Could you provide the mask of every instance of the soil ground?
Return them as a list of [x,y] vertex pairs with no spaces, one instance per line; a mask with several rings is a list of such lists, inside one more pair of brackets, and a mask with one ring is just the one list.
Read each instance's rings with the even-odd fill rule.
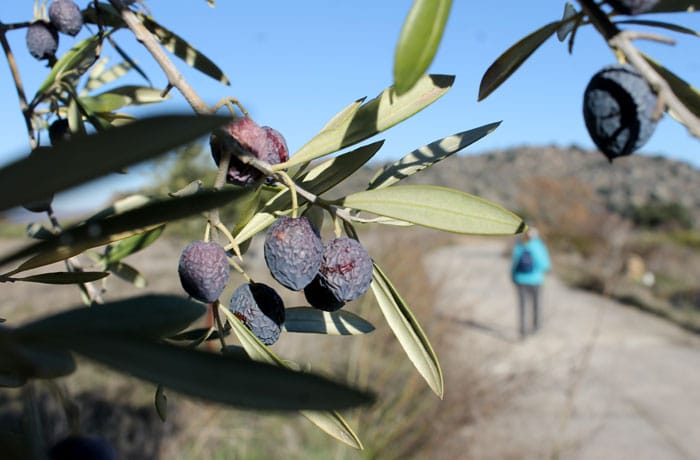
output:
[[442,356],[446,382],[445,404],[467,392],[477,396],[461,420],[435,420],[433,441],[426,449],[432,459],[621,459],[697,459],[700,451],[700,393],[697,386],[700,381],[700,339],[675,325],[597,295],[572,289],[550,275],[544,287],[543,326],[538,333],[521,340],[516,330],[516,294],[509,278],[509,258],[502,241],[479,239],[434,251],[425,258],[426,269],[441,294],[436,306],[437,314],[443,319],[446,333]]

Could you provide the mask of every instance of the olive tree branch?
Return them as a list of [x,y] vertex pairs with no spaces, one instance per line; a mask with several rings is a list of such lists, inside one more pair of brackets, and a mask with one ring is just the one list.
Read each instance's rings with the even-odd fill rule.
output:
[[201,114],[208,114],[212,113],[211,108],[205,103],[188,83],[176,67],[165,53],[156,39],[144,25],[135,13],[129,9],[124,7],[119,0],[109,0],[113,7],[120,11],[121,17],[139,42],[144,45],[161,68],[168,79],[168,83],[179,90],[196,113]]
[[16,62],[6,37],[6,31],[11,29],[10,25],[6,25],[0,22],[0,42],[6,57],[13,78],[19,101],[20,108],[24,118],[29,137],[30,148],[33,149],[37,147],[37,142],[32,123],[32,118],[27,101],[22,82]]

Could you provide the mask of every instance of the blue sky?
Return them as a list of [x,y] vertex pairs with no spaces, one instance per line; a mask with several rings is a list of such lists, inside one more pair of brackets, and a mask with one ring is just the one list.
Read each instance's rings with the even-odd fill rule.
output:
[[[226,95],[239,98],[259,123],[272,126],[284,134],[292,152],[298,149],[344,106],[362,96],[373,97],[392,83],[393,50],[411,1],[252,1],[217,0],[216,8],[209,8],[204,0],[146,0],[146,4],[159,22],[180,34],[219,65],[230,78],[232,86],[224,86],[174,60],[193,87],[211,105]],[[602,40],[589,26],[579,31],[573,55],[568,54],[567,47],[552,37],[516,74],[485,101],[476,102],[481,75],[499,54],[533,29],[560,17],[565,3],[558,0],[528,2],[515,0],[499,2],[454,1],[441,46],[429,72],[456,75],[455,85],[443,98],[407,121],[378,136],[387,140],[378,158],[384,160],[395,159],[435,139],[501,119],[504,123],[493,133],[464,151],[469,154],[521,145],[572,145],[593,148],[581,116],[581,95],[591,75],[615,59]],[[0,146],[0,163],[5,163],[27,153],[28,146],[23,123],[7,64],[0,64],[0,89],[4,97],[0,117],[4,133]],[[700,167],[700,143],[688,135],[685,128],[666,116],[642,152],[676,158]],[[671,34],[679,41],[675,47],[642,42],[639,46],[697,87],[700,83],[700,59],[697,38]],[[144,168],[138,168],[128,177],[120,176],[59,196],[56,207],[94,207],[116,190],[129,189],[145,179]],[[30,98],[47,72],[43,65],[30,57],[24,44],[24,30],[7,33]],[[145,70],[156,87],[164,87],[166,82],[145,50],[124,30],[114,36]],[[33,1],[2,2],[0,20],[6,23],[31,19]],[[140,113],[185,112],[190,109],[174,90],[172,99],[164,105]],[[698,30],[700,16],[696,14],[654,15],[653,19],[677,22]],[[133,71],[121,83],[146,84]],[[71,46],[70,38],[62,35],[59,54]],[[107,45],[105,54],[118,61]],[[78,38],[87,37],[85,29]]]

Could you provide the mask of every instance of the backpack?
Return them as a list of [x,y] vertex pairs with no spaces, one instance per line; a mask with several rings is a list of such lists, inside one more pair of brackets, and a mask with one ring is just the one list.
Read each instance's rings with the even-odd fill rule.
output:
[[531,273],[534,269],[534,259],[532,254],[529,249],[524,249],[519,258],[516,264],[515,269],[515,273]]

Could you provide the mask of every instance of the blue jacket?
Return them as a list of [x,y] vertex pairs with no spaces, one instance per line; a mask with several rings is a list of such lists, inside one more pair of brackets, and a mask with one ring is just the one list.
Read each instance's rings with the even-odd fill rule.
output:
[[[517,284],[535,285],[539,285],[543,283],[545,273],[551,269],[551,264],[549,254],[547,249],[543,242],[538,238],[533,238],[526,242],[520,241],[515,245],[512,253],[511,270],[512,281]],[[528,273],[516,273],[515,267],[526,247],[531,252],[533,259],[533,270]]]

